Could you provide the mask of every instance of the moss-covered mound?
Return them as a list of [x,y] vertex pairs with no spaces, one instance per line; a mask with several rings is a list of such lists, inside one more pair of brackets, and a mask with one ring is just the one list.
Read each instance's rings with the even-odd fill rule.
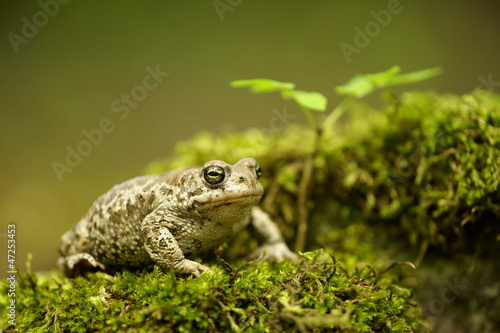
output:
[[[148,173],[157,173],[181,167],[203,164],[215,158],[232,163],[243,157],[256,157],[263,170],[262,182],[266,190],[262,205],[278,224],[291,248],[310,251],[321,247],[336,260],[323,260],[318,252],[306,254],[302,263],[250,265],[235,273],[221,271],[225,261],[211,265],[215,274],[204,274],[198,279],[177,277],[159,272],[126,272],[111,276],[99,273],[69,281],[56,274],[24,274],[17,287],[17,328],[21,331],[135,331],[239,331],[426,331],[426,319],[436,331],[477,332],[500,330],[498,311],[500,304],[500,266],[496,258],[500,250],[500,97],[488,92],[478,91],[465,96],[407,93],[400,98],[388,93],[380,111],[359,102],[353,104],[339,126],[319,130],[291,125],[280,133],[258,128],[241,133],[200,133],[189,141],[179,143],[174,156],[151,163]],[[229,245],[223,256],[232,266],[257,246],[256,241],[245,231]],[[7,283],[3,281],[0,305],[5,310]],[[0,313],[3,327],[7,324],[4,313]],[[407,260],[418,265],[414,271]]]
[[[232,163],[245,156],[254,156],[262,166],[266,191],[262,204],[278,223],[292,248],[310,250],[320,246],[333,247],[342,260],[349,260],[351,267],[357,262],[373,263],[394,260],[411,260],[420,266],[413,280],[408,283],[418,291],[417,295],[436,329],[469,332],[481,332],[500,328],[497,316],[500,305],[500,285],[497,278],[500,273],[500,266],[495,259],[500,251],[500,96],[486,91],[477,91],[461,96],[430,93],[406,93],[399,97],[386,92],[385,105],[379,111],[360,102],[353,105],[340,125],[332,129],[326,127],[319,134],[307,127],[290,126],[281,133],[274,133],[266,129],[224,134],[200,133],[190,141],[179,143],[175,156],[151,164],[149,171],[153,173],[188,165],[199,165],[211,159],[222,159]],[[458,279],[470,281],[465,288],[450,297],[447,284]],[[359,240],[368,236],[376,250],[365,251]],[[246,237],[238,242],[244,254]]]
[[[308,128],[291,126],[279,135],[271,135],[269,130],[251,130],[244,133],[227,133],[220,135],[202,132],[189,141],[178,144],[176,156],[152,163],[149,172],[156,173],[184,166],[202,164],[211,159],[221,159],[232,163],[243,157],[252,156],[258,160],[264,171],[263,183],[267,190],[263,205],[278,220],[291,241],[295,240],[300,205],[305,204],[308,210],[317,212],[318,208],[326,208],[324,202],[333,199],[341,203],[345,212],[362,211],[364,221],[370,223],[384,223],[402,232],[411,245],[425,248],[432,245],[446,251],[475,247],[479,239],[481,246],[498,247],[500,236],[500,193],[500,96],[484,91],[477,91],[472,94],[463,96],[414,93],[405,93],[401,99],[388,93],[382,111],[374,110],[363,104],[355,105],[349,118],[339,128],[323,130],[318,141],[316,132]],[[301,178],[306,168],[306,162],[309,156],[314,156],[312,176],[307,187],[301,187]],[[309,239],[314,241],[319,233],[324,234],[323,229],[310,231]],[[307,203],[298,203],[301,191],[307,191]],[[332,225],[336,221],[324,221]],[[319,212],[324,217],[325,210]]]
[[[278,264],[267,263],[246,265],[233,272],[226,272],[218,265],[211,265],[213,273],[205,273],[198,279],[177,277],[172,273],[166,274],[157,268],[152,272],[124,272],[111,276],[104,273],[95,273],[73,279],[62,278],[58,273],[22,275],[17,288],[17,328],[19,332],[91,332],[95,331],[112,332],[118,331],[129,332],[205,332],[249,331],[254,332],[295,332],[329,330],[348,332],[372,332],[376,331],[397,332],[418,330],[423,327],[419,319],[419,309],[411,298],[411,291],[393,284],[394,280],[390,275],[378,273],[369,267],[349,276],[332,258],[324,259],[320,251],[304,254],[301,263],[286,262]],[[8,284],[2,280],[0,304],[4,310],[8,301],[6,295]],[[7,327],[6,317],[3,313],[0,320],[2,327]]]
[[344,174],[343,185],[346,190],[361,197],[359,207],[373,220],[383,220],[393,224],[399,224],[407,233],[412,245],[420,244],[437,246],[446,251],[467,250],[469,246],[475,247],[478,241],[485,247],[492,246],[498,249],[500,209],[500,97],[479,90],[474,94],[460,97],[451,95],[439,96],[431,94],[405,94],[402,100],[393,99],[385,112],[385,124],[373,128],[370,138],[342,151],[338,156],[338,170]]

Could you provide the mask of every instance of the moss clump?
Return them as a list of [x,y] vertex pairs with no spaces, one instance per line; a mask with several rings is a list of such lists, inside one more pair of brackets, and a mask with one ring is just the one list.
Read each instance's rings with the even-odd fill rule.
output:
[[[384,331],[391,332],[416,331],[422,328],[419,319],[419,309],[412,300],[410,290],[394,286],[395,279],[389,275],[379,275],[373,270],[367,269],[351,275],[344,272],[339,264],[330,259],[323,259],[320,251],[302,254],[302,263],[285,262],[278,264],[266,262],[259,265],[245,265],[235,272],[225,272],[217,265],[212,265],[213,274],[205,273],[198,279],[177,277],[172,273],[165,274],[157,268],[151,272],[122,272],[113,276],[102,273],[95,273],[73,279],[62,278],[59,273],[21,275],[17,288],[17,330],[21,332],[81,332],[100,331],[107,332],[122,331],[167,332],[171,331],[188,332],[266,331],[273,332],[289,332],[333,330],[348,332],[363,332]],[[0,301],[3,310],[9,300],[3,295]],[[6,281],[1,281],[2,296],[8,288]],[[0,326],[6,327],[5,315],[1,315]]]
[[[373,127],[371,136],[379,139],[367,139],[337,155],[341,164],[351,162],[344,183],[346,189],[361,197],[359,207],[373,220],[383,220],[393,224],[397,223],[408,232],[408,238],[412,244],[429,244],[447,251],[466,250],[484,237],[485,246],[498,246],[496,239],[500,234],[499,224],[491,222],[500,217],[500,194],[498,190],[500,179],[500,98],[496,95],[478,90],[475,94],[462,96],[426,94],[405,94],[401,101],[393,97],[385,112],[387,119],[386,124]],[[354,160],[345,158],[354,154]]]
[[[319,252],[305,254],[301,264],[291,262],[245,266],[235,273],[224,273],[218,265],[212,265],[215,274],[185,279],[160,272],[125,272],[112,276],[101,273],[92,274],[72,280],[62,278],[56,273],[23,275],[17,286],[17,328],[21,331],[55,331],[67,329],[71,331],[140,331],[239,331],[426,331],[420,308],[436,330],[478,332],[499,329],[497,309],[500,288],[497,281],[500,268],[493,258],[500,251],[500,191],[500,97],[491,93],[478,91],[465,96],[407,93],[400,99],[388,93],[385,105],[380,112],[360,103],[354,103],[342,125],[318,132],[299,126],[291,126],[279,135],[255,128],[243,133],[214,134],[203,132],[186,142],[179,143],[175,156],[151,164],[148,172],[157,173],[176,168],[203,164],[210,159],[221,159],[231,163],[248,156],[256,158],[264,171],[262,181],[266,191],[261,204],[277,222],[289,244],[297,243],[298,230],[306,230],[305,249],[310,250],[320,247],[339,261],[321,259]],[[257,245],[247,233],[241,233],[224,256],[232,264]],[[415,273],[408,274],[410,263],[414,258],[420,264]],[[450,295],[449,281],[458,281],[457,294]],[[0,302],[4,310],[8,299],[2,296]],[[306,211],[307,228],[300,224]],[[1,285],[3,295],[8,288],[4,280]],[[5,316],[1,314],[1,325],[6,325]],[[437,314],[435,304],[444,306]],[[420,305],[414,304],[413,290]]]
[[[492,221],[500,219],[500,96],[483,91],[464,96],[438,95],[431,93],[405,93],[401,99],[387,93],[386,104],[381,113],[362,104],[354,105],[352,115],[341,127],[331,130],[325,129],[317,144],[315,131],[291,125],[279,136],[253,129],[244,133],[228,133],[219,135],[203,132],[186,142],[178,143],[175,156],[150,164],[149,173],[156,173],[189,165],[199,165],[211,159],[222,159],[232,163],[248,155],[257,158],[264,171],[263,184],[267,191],[262,204],[279,222],[291,242],[297,225],[299,185],[307,157],[314,155],[313,177],[309,186],[307,208],[324,216],[332,203],[325,205],[328,200],[336,200],[345,212],[332,212],[341,221],[340,215],[362,213],[363,222],[376,224],[383,223],[404,233],[405,240],[415,246],[432,245],[446,251],[464,249],[484,237],[488,246],[497,246],[500,238],[500,226]],[[312,230],[309,239],[315,241],[317,234]],[[327,218],[324,223],[332,224]]]
[[[319,246],[333,247],[342,260],[349,262],[349,270],[357,262],[386,264],[392,260],[411,260],[420,266],[414,279],[406,282],[421,293],[418,297],[427,309],[441,296],[428,294],[429,290],[443,291],[443,281],[465,276],[471,281],[480,271],[487,275],[483,286],[469,284],[458,300],[446,305],[447,311],[438,317],[429,312],[432,321],[450,321],[454,331],[483,331],[499,327],[493,307],[475,306],[473,315],[464,303],[496,304],[499,289],[489,290],[487,285],[494,285],[500,269],[492,260],[500,251],[500,149],[500,96],[486,91],[478,91],[462,96],[427,93],[404,93],[401,98],[386,92],[385,104],[380,111],[359,102],[352,105],[341,125],[331,129],[324,129],[320,136],[309,128],[290,126],[282,133],[276,134],[254,129],[241,133],[227,133],[220,135],[202,132],[187,142],[178,143],[175,156],[150,164],[149,172],[155,173],[187,165],[199,165],[211,159],[222,159],[232,163],[243,157],[252,156],[258,160],[263,170],[263,184],[266,189],[262,204],[278,223],[288,242],[293,245],[297,240],[301,208],[309,212],[306,249],[313,249]],[[442,268],[444,260],[448,273],[435,280],[424,279],[427,273]],[[311,178],[304,187],[301,183],[311,156],[313,160]],[[375,252],[363,250],[365,246],[357,240],[371,236],[366,241]],[[244,247],[256,246],[243,237],[237,243]],[[247,252],[247,247],[239,252],[237,247],[233,253]],[[301,202],[300,198],[305,192],[306,200]]]

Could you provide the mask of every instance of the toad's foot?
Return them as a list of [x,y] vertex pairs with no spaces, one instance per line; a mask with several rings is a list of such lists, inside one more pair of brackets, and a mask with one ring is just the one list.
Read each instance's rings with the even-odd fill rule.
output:
[[247,260],[250,260],[259,258],[265,253],[263,260],[274,260],[279,262],[285,259],[290,259],[295,261],[299,260],[299,256],[291,251],[288,247],[284,242],[280,242],[272,244],[265,244],[260,247],[248,256],[247,255]]
[[183,274],[191,274],[195,276],[195,277],[199,277],[204,271],[207,271],[212,272],[210,268],[192,260],[184,259],[175,264],[171,267],[177,272]]
[[99,269],[104,270],[106,269],[105,265],[96,260],[93,256],[87,253],[79,253],[66,257],[60,257],[58,262],[59,266],[63,268],[67,267],[69,270],[73,270],[76,266],[81,264],[86,265],[90,265]]

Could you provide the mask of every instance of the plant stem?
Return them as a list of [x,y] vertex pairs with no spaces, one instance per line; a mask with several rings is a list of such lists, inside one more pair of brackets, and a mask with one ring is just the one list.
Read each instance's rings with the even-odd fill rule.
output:
[[326,129],[330,128],[345,111],[355,99],[351,96],[347,96],[349,97],[344,98],[325,120],[323,123],[323,128]]
[[322,133],[323,132],[321,128],[316,128],[316,134],[314,146],[314,150],[307,158],[304,163],[303,173],[299,184],[298,195],[298,209],[299,217],[296,235],[295,252],[302,251],[304,250],[308,226],[308,217],[309,213],[307,205],[309,183],[311,183],[314,166],[314,160],[319,150],[319,146]]
[[312,128],[315,130],[317,129],[317,125],[316,120],[315,118],[310,110],[301,106],[301,108],[304,114],[308,120]]
[[427,251],[429,243],[428,244],[428,240],[423,240],[420,247],[419,253],[417,257],[414,262],[415,267],[418,267],[422,261]]
[[299,187],[298,200],[298,207],[299,219],[297,229],[297,234],[295,246],[295,252],[302,251],[304,250],[305,243],[308,226],[307,194],[307,190],[310,180],[312,172],[314,159],[312,154],[307,158],[304,164],[304,168],[302,177],[300,181]]

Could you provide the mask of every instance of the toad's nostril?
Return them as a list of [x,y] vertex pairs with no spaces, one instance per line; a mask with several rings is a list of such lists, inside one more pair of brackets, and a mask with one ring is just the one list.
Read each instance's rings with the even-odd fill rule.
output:
[[240,181],[244,181],[245,179],[245,177],[241,176],[239,178]]

